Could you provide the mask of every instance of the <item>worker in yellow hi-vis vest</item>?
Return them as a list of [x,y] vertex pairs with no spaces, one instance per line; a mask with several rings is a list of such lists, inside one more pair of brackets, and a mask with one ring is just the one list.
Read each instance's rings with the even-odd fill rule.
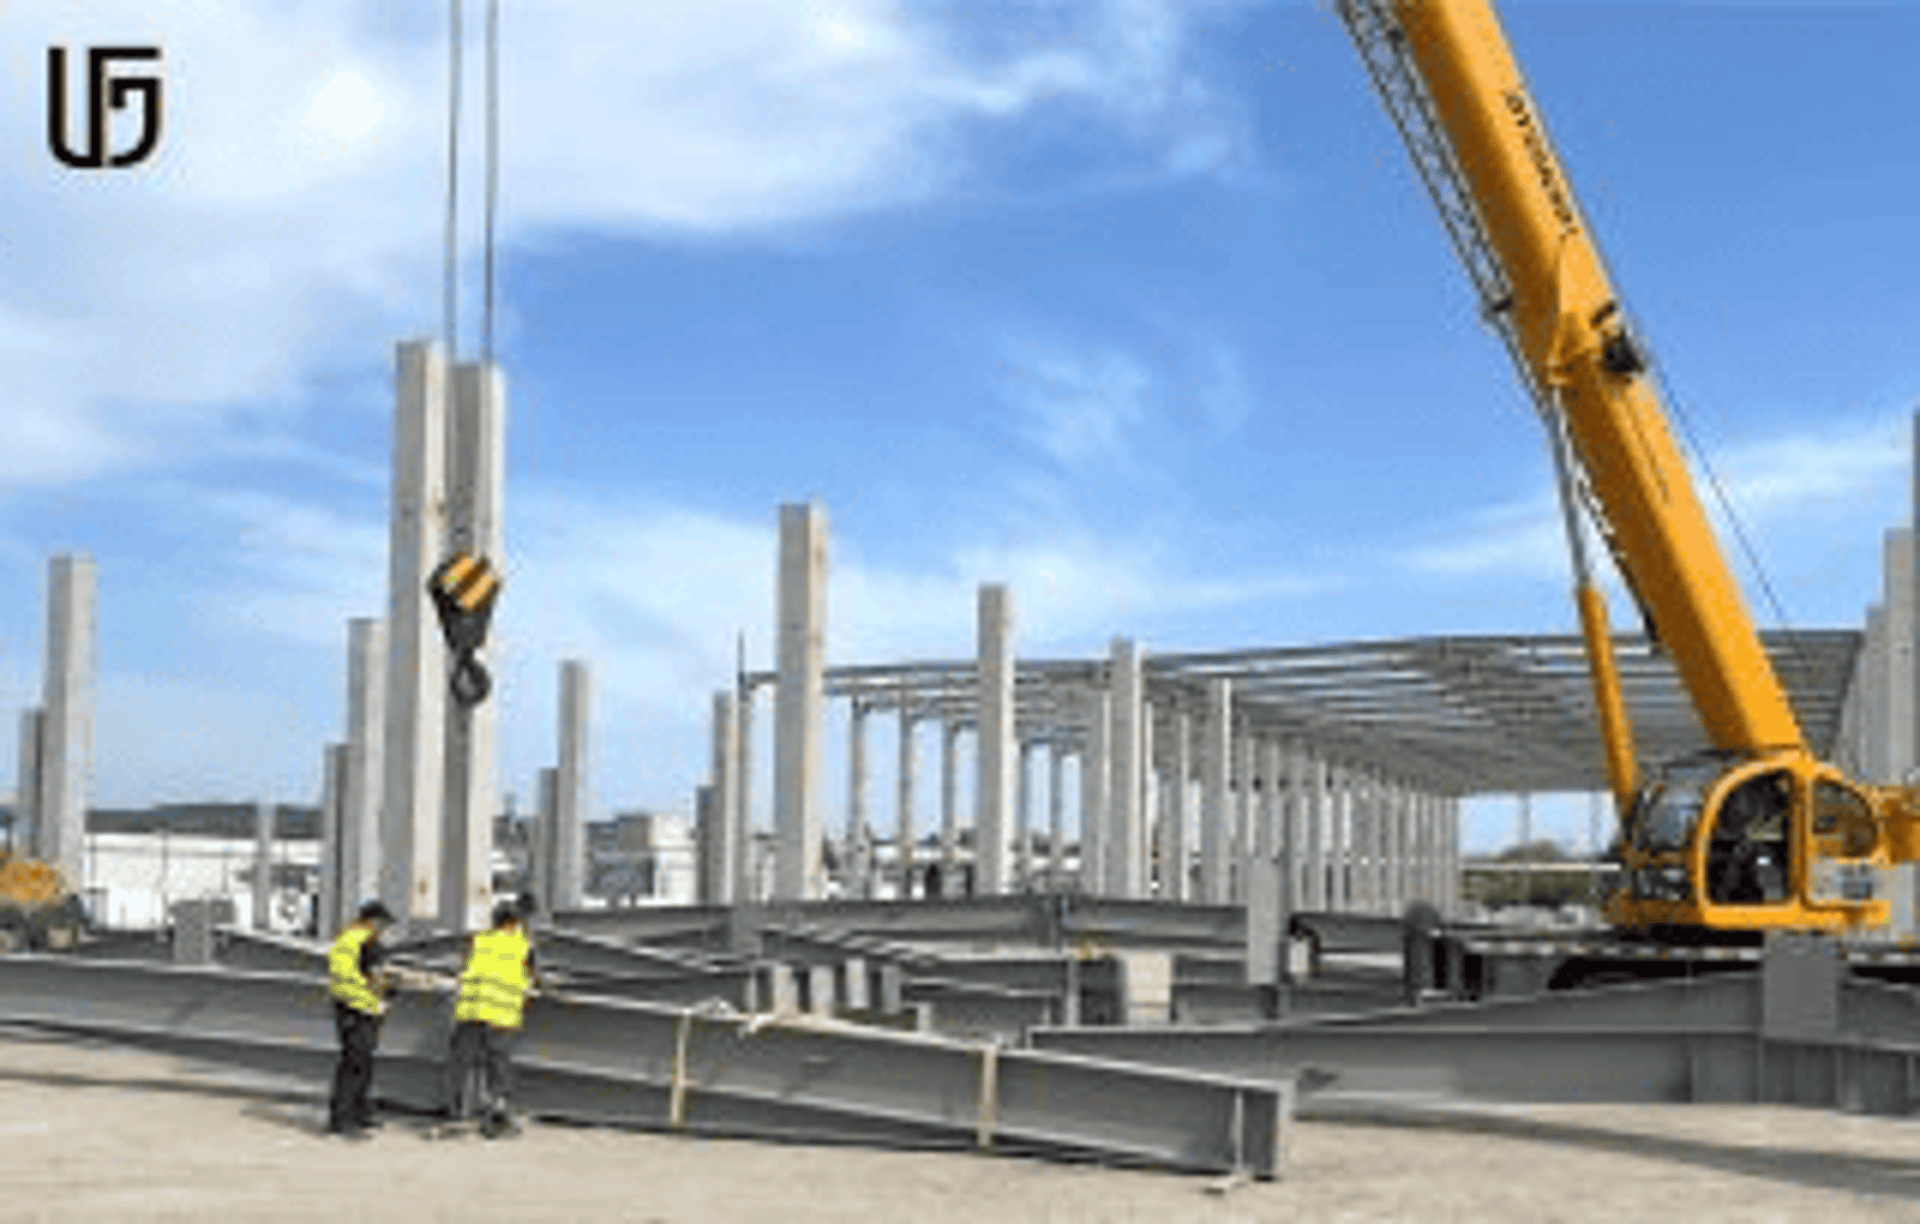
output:
[[391,981],[382,966],[387,954],[379,939],[392,923],[392,914],[380,901],[370,901],[360,907],[356,920],[341,931],[333,944],[328,958],[329,982],[340,1046],[329,1110],[328,1132],[358,1140],[379,1124],[370,1101],[374,1056]]
[[521,1030],[526,996],[535,986],[533,949],[523,921],[531,900],[525,897],[519,902],[502,901],[494,907],[492,929],[473,934],[467,960],[459,981],[450,1054],[450,1115],[455,1122],[478,1117],[481,1133],[489,1139],[518,1133],[519,1127],[509,1112],[512,1049]]

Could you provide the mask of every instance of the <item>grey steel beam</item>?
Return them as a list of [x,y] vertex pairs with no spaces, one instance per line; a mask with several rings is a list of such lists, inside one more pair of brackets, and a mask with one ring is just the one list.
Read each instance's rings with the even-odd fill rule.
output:
[[[1273,1177],[1281,1167],[1293,1085],[1169,1071],[1066,1054],[1018,1050],[815,1021],[780,1023],[616,1000],[534,998],[528,1007],[515,1096],[527,1110],[674,1129],[811,1138],[858,1137],[880,1142],[984,1148]],[[0,961],[0,1019],[282,1071],[323,1083],[336,1042],[323,978],[85,961],[69,957],[17,956]],[[381,1094],[424,1109],[438,1107],[450,1014],[443,994],[400,995],[382,1029]]]

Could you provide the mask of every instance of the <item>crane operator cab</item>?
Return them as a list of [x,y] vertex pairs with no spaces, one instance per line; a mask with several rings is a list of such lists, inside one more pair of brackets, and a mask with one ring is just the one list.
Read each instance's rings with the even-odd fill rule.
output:
[[1836,929],[1887,924],[1888,905],[1875,884],[1888,858],[1870,797],[1832,768],[1798,752],[1761,756],[1716,752],[1672,762],[1641,789],[1629,811],[1622,850],[1626,884],[1609,903],[1606,917],[1615,924],[1657,935],[1685,932]]

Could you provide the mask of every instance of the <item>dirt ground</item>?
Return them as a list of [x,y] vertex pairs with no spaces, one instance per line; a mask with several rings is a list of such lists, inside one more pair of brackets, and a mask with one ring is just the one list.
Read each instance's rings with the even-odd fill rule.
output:
[[368,1143],[350,1144],[318,1134],[323,1101],[307,1092],[249,1082],[173,1058],[0,1031],[0,1219],[37,1221],[323,1219],[331,1222],[609,1220],[652,1222],[978,1221],[987,1224],[1041,1222],[1466,1221],[1920,1221],[1920,1120],[1871,1119],[1781,1108],[1564,1106],[1482,1110],[1421,1122],[1302,1121],[1294,1128],[1285,1178],[1218,1192],[1214,1179],[954,1153],[920,1153],[714,1140],[534,1123],[517,1140],[428,1140],[423,1123],[397,1118]]

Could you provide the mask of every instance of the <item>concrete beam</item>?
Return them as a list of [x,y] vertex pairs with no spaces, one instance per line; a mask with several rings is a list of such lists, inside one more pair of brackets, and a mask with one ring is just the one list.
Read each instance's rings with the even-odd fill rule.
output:
[[975,858],[980,895],[996,895],[1011,891],[1016,758],[1014,697],[1015,673],[1013,609],[1007,587],[997,584],[982,584],[978,591],[977,646],[977,697]]
[[823,801],[820,792],[825,710],[824,679],[827,608],[827,522],[824,509],[814,503],[781,506],[777,612],[779,681],[776,693],[774,810],[775,855],[774,896],[783,900],[815,899],[825,895],[821,853]]
[[432,923],[440,913],[440,839],[443,811],[446,651],[426,587],[428,576],[446,553],[446,371],[443,357],[431,342],[415,341],[398,345],[389,556],[388,646],[380,896],[401,921]]

